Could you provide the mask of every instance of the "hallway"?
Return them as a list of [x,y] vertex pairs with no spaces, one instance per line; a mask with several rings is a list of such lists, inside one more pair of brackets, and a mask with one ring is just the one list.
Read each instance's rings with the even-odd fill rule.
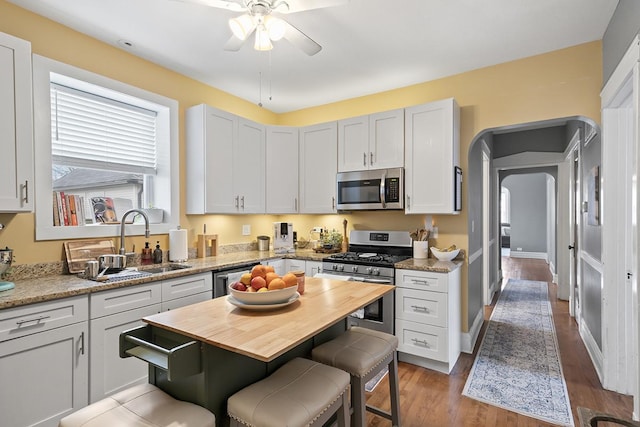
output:
[[[404,363],[399,363],[402,425],[406,427],[487,426],[524,426],[549,427],[553,425],[470,399],[461,394],[478,348],[492,309],[492,305],[485,310],[485,321],[473,355],[462,353],[450,376]],[[504,281],[513,278],[545,281],[549,283],[549,291],[564,373],[576,425],[578,427],[577,407],[582,406],[627,418],[631,417],[633,403],[631,397],[603,390],[578,332],[576,322],[568,315],[568,302],[556,300],[556,285],[550,283],[552,279],[547,265],[543,260],[502,257]],[[388,409],[388,380],[386,376],[370,396],[368,403]],[[367,414],[368,427],[389,426],[387,420]]]

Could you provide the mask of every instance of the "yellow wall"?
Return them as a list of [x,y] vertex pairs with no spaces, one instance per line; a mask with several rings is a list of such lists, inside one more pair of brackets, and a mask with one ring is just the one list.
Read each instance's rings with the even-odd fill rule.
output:
[[[390,91],[279,115],[270,112],[251,103],[158,66],[36,15],[5,1],[0,0],[0,31],[31,41],[33,52],[66,63],[178,100],[180,105],[181,210],[185,209],[185,159],[184,109],[195,104],[206,103],[262,123],[300,126],[419,104],[454,96],[461,107],[461,168],[467,170],[467,153],[473,137],[484,129],[554,118],[581,115],[599,122],[600,114],[599,92],[602,84],[601,42],[598,41]],[[271,234],[272,221],[289,220],[303,237],[312,226],[318,225],[341,230],[344,217],[349,221],[349,227],[397,230],[409,230],[424,226],[425,216],[409,216],[396,212],[370,212],[347,215],[235,216],[181,216],[181,226],[190,230],[191,244],[206,222],[208,232],[219,234],[221,244],[253,241],[258,234]],[[61,242],[35,242],[33,214],[0,214],[0,222],[8,226],[0,232],[0,246],[10,246],[14,251],[17,264],[58,261],[64,259]],[[447,245],[454,243],[463,248],[467,247],[467,214],[464,210],[460,215],[434,217],[442,235],[435,245]],[[240,236],[243,223],[252,225],[252,236]],[[163,247],[169,246],[165,236],[154,236],[149,240],[160,240]],[[144,237],[130,239],[139,248],[143,247]],[[466,295],[466,267],[463,271],[463,295]],[[466,200],[467,185],[463,185],[463,200]],[[466,297],[463,301],[463,314],[466,310]]]

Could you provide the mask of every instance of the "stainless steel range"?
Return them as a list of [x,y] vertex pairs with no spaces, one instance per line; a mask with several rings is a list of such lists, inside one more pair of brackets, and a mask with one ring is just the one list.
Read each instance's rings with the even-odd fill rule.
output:
[[[355,230],[350,232],[348,252],[335,254],[324,259],[322,265],[322,273],[317,276],[345,280],[385,284],[394,284],[395,271],[394,264],[401,261],[412,257],[412,240],[408,232],[394,231],[371,231]],[[352,314],[349,319],[350,325],[356,325],[389,333],[394,335],[394,294],[390,293],[361,310]]]

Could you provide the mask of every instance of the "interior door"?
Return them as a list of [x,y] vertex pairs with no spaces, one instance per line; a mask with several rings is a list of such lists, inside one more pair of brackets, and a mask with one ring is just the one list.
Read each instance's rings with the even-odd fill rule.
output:
[[571,188],[570,195],[571,201],[570,206],[570,217],[571,221],[570,230],[570,244],[568,249],[571,253],[570,258],[570,302],[569,307],[571,316],[575,317],[578,324],[580,323],[580,293],[578,275],[578,259],[577,254],[579,246],[579,229],[581,206],[580,177],[580,158],[579,154],[580,144],[577,145],[573,152],[572,159]]

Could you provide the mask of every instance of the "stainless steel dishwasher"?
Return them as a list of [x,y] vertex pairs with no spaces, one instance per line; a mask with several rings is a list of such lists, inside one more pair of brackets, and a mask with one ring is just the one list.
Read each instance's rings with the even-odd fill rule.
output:
[[257,261],[252,263],[221,270],[214,271],[213,276],[213,298],[217,298],[228,294],[227,289],[229,284],[239,280],[242,275],[243,274],[251,271],[252,267],[259,264]]

